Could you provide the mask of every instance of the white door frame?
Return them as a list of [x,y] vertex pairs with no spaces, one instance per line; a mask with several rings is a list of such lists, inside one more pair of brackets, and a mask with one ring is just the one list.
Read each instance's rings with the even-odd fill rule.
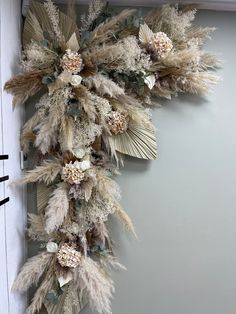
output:
[[13,112],[11,104],[13,98],[3,90],[4,83],[14,75],[19,73],[19,63],[21,47],[21,0],[0,0],[0,81],[1,85],[0,102],[0,154],[7,154],[10,158],[0,162],[0,177],[8,175],[10,179],[0,183],[0,201],[9,196],[9,201],[4,205],[0,206],[0,263],[1,267],[0,278],[0,312],[4,314],[24,314],[26,305],[26,296],[11,292],[11,286],[17,274],[25,259],[25,234],[26,216],[25,195],[23,187],[10,187],[9,182],[21,177],[20,160],[20,152],[19,139],[20,129],[24,119],[24,106],[18,108]]

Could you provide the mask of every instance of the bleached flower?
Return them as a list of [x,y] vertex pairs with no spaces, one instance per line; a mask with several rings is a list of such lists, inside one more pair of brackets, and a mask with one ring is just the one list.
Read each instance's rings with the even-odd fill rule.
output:
[[74,152],[75,156],[80,159],[83,158],[86,152],[85,151],[83,148],[77,148],[79,149],[75,149]]
[[154,87],[156,81],[155,77],[156,76],[152,74],[150,75],[145,77],[144,80],[145,84],[147,85],[150,90]]
[[71,82],[70,82],[72,86],[76,87],[80,85],[82,80],[82,77],[79,75],[72,75]]
[[81,162],[80,163],[80,169],[83,171],[87,170],[91,167],[90,162],[89,160],[85,160]]
[[57,254],[57,259],[59,263],[62,267],[67,267],[74,268],[78,266],[80,262],[81,258],[81,253],[77,251],[73,248],[71,247],[67,244],[63,244]]
[[72,51],[69,49],[67,49],[66,52],[62,58],[62,63],[63,69],[75,74],[81,71],[81,70],[83,66],[83,62],[81,56],[81,55],[76,52]]
[[52,253],[56,253],[58,251],[58,247],[57,243],[53,242],[48,242],[46,246],[47,252]]
[[110,115],[110,119],[108,123],[112,132],[112,133],[116,134],[120,134],[125,132],[128,128],[128,120],[126,115],[118,111],[113,111]]
[[74,234],[78,234],[79,233],[79,229],[80,229],[78,224],[74,222],[73,222],[68,229],[68,231]]
[[164,57],[164,56],[172,50],[173,46],[171,39],[163,32],[158,32],[154,34],[153,35],[148,44],[148,49],[160,58]]

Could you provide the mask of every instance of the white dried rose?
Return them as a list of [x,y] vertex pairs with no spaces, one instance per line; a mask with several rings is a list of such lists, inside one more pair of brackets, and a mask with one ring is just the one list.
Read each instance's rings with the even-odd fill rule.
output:
[[52,253],[56,253],[58,251],[58,247],[57,243],[53,242],[48,242],[46,246],[47,252]]
[[85,171],[91,167],[90,161],[89,160],[85,160],[81,162],[80,163],[80,169],[83,171]]
[[70,232],[74,234],[78,234],[80,229],[78,224],[74,222],[73,222],[70,227],[69,230]]
[[75,87],[79,86],[81,84],[82,78],[80,75],[72,75],[71,81],[71,85]]
[[75,149],[74,152],[75,156],[80,159],[84,157],[85,153],[85,150],[81,148],[77,149]]

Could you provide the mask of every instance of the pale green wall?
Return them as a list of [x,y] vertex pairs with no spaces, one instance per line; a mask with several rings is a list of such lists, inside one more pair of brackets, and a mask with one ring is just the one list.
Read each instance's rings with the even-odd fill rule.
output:
[[[159,158],[153,162],[145,162],[132,159],[128,159],[119,181],[123,191],[123,204],[134,221],[139,237],[138,241],[128,239],[121,229],[115,223],[113,226],[118,255],[129,271],[115,274],[116,292],[113,304],[113,314],[236,314],[236,308],[236,159],[236,104],[235,100],[236,82],[236,13],[202,11],[197,16],[196,22],[203,25],[214,26],[219,28],[212,36],[212,41],[207,42],[206,49],[220,54],[225,62],[219,73],[224,79],[207,98],[183,96],[170,102],[165,102],[163,107],[153,112],[153,118],[158,131],[158,144]],[[82,314],[93,314],[87,308]]]

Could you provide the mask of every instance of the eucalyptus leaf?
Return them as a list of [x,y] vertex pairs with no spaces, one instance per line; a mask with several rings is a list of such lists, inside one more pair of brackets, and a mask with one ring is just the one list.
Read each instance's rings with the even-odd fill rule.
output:
[[58,299],[58,295],[56,291],[54,290],[52,290],[48,292],[46,296],[46,298],[49,302],[50,301],[54,303],[57,303]]
[[78,103],[71,103],[70,105],[69,103],[66,113],[68,116],[79,117],[80,115],[80,109],[78,107]]

